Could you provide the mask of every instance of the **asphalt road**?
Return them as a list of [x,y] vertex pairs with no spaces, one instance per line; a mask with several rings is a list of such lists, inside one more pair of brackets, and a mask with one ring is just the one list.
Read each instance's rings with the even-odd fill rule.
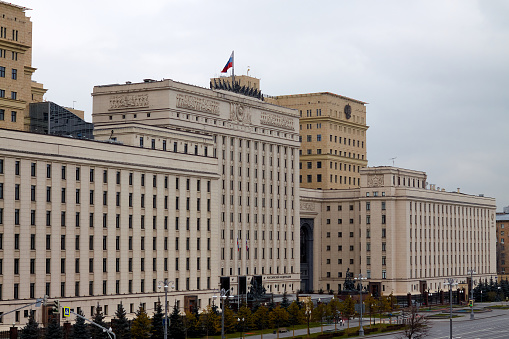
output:
[[[475,313],[475,320],[470,320],[470,314],[465,314],[457,318],[453,318],[453,339],[509,339],[509,310],[493,310],[492,312],[480,313]],[[431,329],[427,338],[434,339],[450,339],[449,335],[450,329],[449,324],[449,319],[442,319],[438,320],[431,320]],[[387,339],[393,339],[397,337],[399,333],[390,333],[392,334],[366,336],[366,338]],[[293,334],[290,327],[288,333],[280,333],[279,338],[291,338]],[[308,330],[306,329],[295,331],[295,336],[304,336]],[[277,338],[276,334],[265,334],[262,339],[273,339]],[[351,326],[358,326],[358,319],[350,321]],[[321,331],[320,327],[310,329],[313,334]],[[329,329],[334,329],[334,325],[330,326],[324,326],[324,330]],[[246,336],[250,339],[257,339],[261,337],[259,336]]]

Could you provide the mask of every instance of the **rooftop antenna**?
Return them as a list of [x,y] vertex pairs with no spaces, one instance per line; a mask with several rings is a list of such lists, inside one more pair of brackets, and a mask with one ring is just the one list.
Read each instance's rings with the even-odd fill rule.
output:
[[392,160],[392,165],[394,168],[394,160],[398,158],[397,157],[393,157],[393,158],[388,159],[391,160]]

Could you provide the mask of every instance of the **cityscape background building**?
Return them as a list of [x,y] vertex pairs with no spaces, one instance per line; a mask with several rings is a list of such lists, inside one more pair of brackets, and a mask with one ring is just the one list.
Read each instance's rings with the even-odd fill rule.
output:
[[25,16],[25,12],[28,8],[9,3],[4,1],[0,1],[0,81],[0,128],[6,128],[18,130],[29,130],[30,119],[29,114],[29,103],[36,102],[42,101],[45,90],[43,85],[32,80],[32,76],[36,69],[32,65],[32,24],[29,17]]
[[300,118],[299,126],[301,146],[299,153],[299,167],[301,172],[299,182],[301,188],[324,189],[346,189],[360,186],[360,169],[367,166],[366,134],[368,127],[366,123],[366,107],[364,102],[328,92],[277,96],[266,98],[268,102],[298,110]]

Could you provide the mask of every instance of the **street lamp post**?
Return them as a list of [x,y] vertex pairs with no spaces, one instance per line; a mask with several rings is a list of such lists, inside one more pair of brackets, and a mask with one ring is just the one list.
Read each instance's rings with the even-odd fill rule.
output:
[[311,311],[310,309],[306,309],[305,314],[306,314],[307,322],[307,335],[309,338],[310,334],[310,321]]
[[452,288],[458,284],[453,278],[447,278],[445,282],[444,281],[444,286],[449,286],[449,293],[450,311],[450,339],[453,339],[452,334]]
[[480,291],[481,297],[481,304],[482,302],[482,297],[483,291],[482,290]]
[[429,311],[431,311],[431,304],[432,298],[432,294],[429,290],[429,287],[428,290],[428,299]]
[[364,332],[362,324],[363,311],[362,296],[362,281],[366,279],[368,279],[360,273],[359,274],[355,279],[356,280],[358,280],[360,285],[360,321],[359,336],[362,337],[364,336]]
[[219,290],[220,294],[220,301],[222,318],[221,319],[221,339],[223,339],[225,338],[224,333],[224,316],[225,310],[224,303],[224,299],[229,298],[234,298],[234,297],[229,295],[230,291],[223,288]]
[[470,275],[471,276],[469,290],[470,288],[470,295],[471,303],[470,301],[471,307],[470,319],[473,320],[474,318],[473,299],[473,274],[476,274],[475,270],[472,267],[468,272]]
[[244,338],[244,322],[245,318],[237,318],[238,323],[240,324],[241,320],[242,322],[241,333],[241,337]]
[[160,288],[164,287],[165,297],[165,313],[164,332],[164,339],[167,339],[168,319],[168,303],[167,299],[168,293],[168,289],[169,287],[174,288],[174,281],[168,281],[166,278],[164,281],[160,281],[158,287]]

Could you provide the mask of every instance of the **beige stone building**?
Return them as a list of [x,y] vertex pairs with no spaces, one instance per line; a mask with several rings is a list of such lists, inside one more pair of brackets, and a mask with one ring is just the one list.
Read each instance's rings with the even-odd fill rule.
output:
[[327,92],[266,97],[266,101],[285,107],[299,110],[300,122],[299,130],[301,143],[299,167],[301,172],[299,179],[301,188],[324,189],[348,189],[360,186],[360,169],[367,166],[366,137],[367,126],[366,121],[366,103],[361,101]]
[[166,144],[158,138],[138,141],[138,146],[160,149],[171,148],[183,153],[206,154],[218,159],[216,171],[220,177],[218,190],[213,193],[219,208],[213,210],[219,219],[216,229],[221,239],[213,244],[219,252],[217,275],[221,277],[221,287],[230,289],[232,294],[245,294],[253,276],[261,280],[269,292],[295,291],[300,287],[299,260],[299,191],[297,181],[298,171],[298,113],[294,110],[277,106],[255,98],[222,90],[212,90],[168,80],[156,81],[146,79],[143,83],[97,86],[93,90],[93,122],[95,127],[107,132],[111,126],[135,122],[164,129],[189,132],[213,139],[213,146],[203,150],[195,143]]
[[342,290],[347,270],[356,275],[360,273],[366,276],[370,292],[376,294],[416,295],[425,291],[436,292],[444,288],[443,283],[446,276],[455,278],[461,283],[467,281],[468,271],[473,267],[477,273],[473,276],[475,282],[496,274],[496,249],[495,214],[496,208],[495,199],[456,192],[448,192],[433,185],[428,185],[425,172],[389,167],[373,167],[360,169],[360,188],[345,190],[301,190],[301,261],[303,289]]
[[4,1],[0,1],[0,128],[6,128],[18,130],[29,130],[29,103],[34,102],[39,102],[43,100],[43,96],[46,91],[41,84],[32,81],[32,75],[36,69],[32,67],[32,24],[29,17],[26,16],[25,11],[30,9],[24,7],[12,4]]
[[[60,299],[61,305],[82,310],[86,316],[91,316],[98,301],[108,319],[113,316],[118,304],[122,303],[131,317],[142,303],[150,313],[163,292],[158,287],[165,278],[174,281],[175,289],[170,289],[170,305],[176,302],[179,307],[204,307],[211,302],[213,293],[219,282],[219,241],[218,220],[220,177],[217,173],[218,160],[210,152],[207,156],[203,150],[214,147],[212,137],[148,126],[125,124],[97,130],[97,137],[108,141],[89,141],[0,129],[0,311],[5,312],[47,295],[52,299]],[[134,146],[131,142],[144,139],[148,146],[153,139],[179,145],[177,150]],[[27,319],[23,310],[3,317],[4,324],[23,324]],[[181,145],[186,143],[198,146],[198,154],[183,152]],[[37,320],[41,322],[42,310],[35,307]],[[110,138],[112,130],[117,139]]]

